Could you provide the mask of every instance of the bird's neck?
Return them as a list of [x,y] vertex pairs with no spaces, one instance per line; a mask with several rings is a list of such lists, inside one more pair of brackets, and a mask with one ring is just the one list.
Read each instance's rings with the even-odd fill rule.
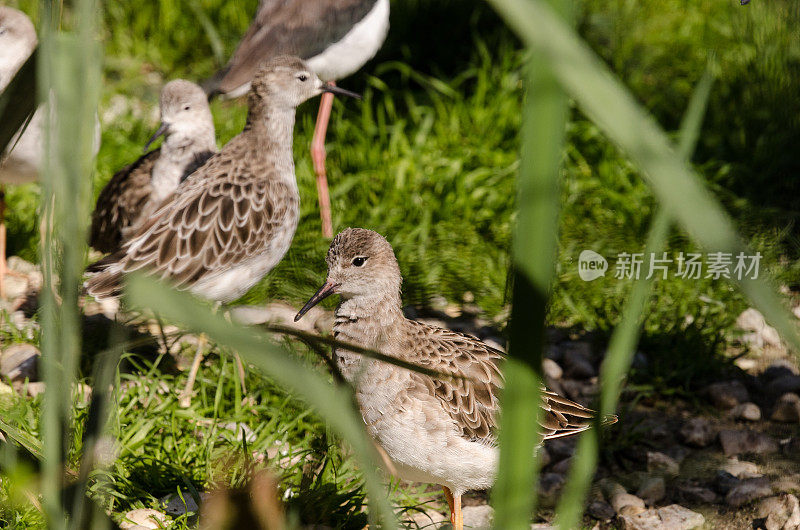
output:
[[159,156],[154,165],[151,177],[152,193],[150,197],[158,203],[169,195],[186,175],[187,168],[196,163],[197,157],[206,152],[217,152],[213,130],[199,134],[188,135],[179,133],[169,135],[165,140],[160,150]]
[[368,348],[377,348],[396,330],[401,329],[406,320],[402,312],[400,296],[398,293],[372,296],[359,296],[348,298],[342,298],[335,312],[334,334],[349,342]]
[[295,109],[291,108],[271,106],[268,102],[260,100],[255,103],[251,102],[244,134],[255,138],[248,143],[254,151],[251,155],[258,158],[267,157],[272,166],[285,170],[279,172],[289,177],[294,182],[293,135],[295,119]]

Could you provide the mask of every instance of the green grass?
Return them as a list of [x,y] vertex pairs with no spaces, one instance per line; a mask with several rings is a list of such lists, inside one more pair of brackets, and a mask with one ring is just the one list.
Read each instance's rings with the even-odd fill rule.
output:
[[[365,95],[363,102],[336,100],[327,143],[334,227],[361,226],[381,231],[395,247],[404,276],[405,302],[425,306],[437,295],[458,303],[468,291],[489,317],[498,317],[502,327],[510,298],[507,285],[519,158],[524,51],[486,5],[462,0],[409,0],[395,3],[388,44],[362,72],[340,83]],[[800,108],[796,96],[800,83],[800,42],[797,38],[798,8],[791,1],[710,4],[701,0],[646,0],[638,2],[583,2],[576,25],[588,41],[667,130],[676,130],[694,88],[711,56],[715,82],[694,160],[696,167],[728,209],[751,244],[765,256],[762,264],[782,285],[800,286],[796,205]],[[281,493],[289,492],[290,518],[345,527],[363,522],[361,477],[353,461],[319,419],[291,395],[254,373],[247,380],[256,403],[244,407],[237,399],[231,363],[212,356],[201,372],[198,397],[189,411],[178,409],[174,389],[182,387],[186,378],[144,356],[132,357],[135,369],[119,377],[134,384],[114,402],[110,434],[121,440],[118,460],[93,479],[92,491],[115,515],[135,507],[156,507],[158,497],[182,488],[207,489],[210,485],[236,483],[247,465],[248,451],[212,422],[246,422],[257,435],[247,450],[262,451],[278,442],[311,456],[322,471],[308,479],[298,462],[279,471]],[[191,2],[134,2],[127,0],[103,5],[104,84],[100,112],[104,132],[94,178],[95,196],[114,171],[136,158],[156,125],[155,108],[161,84],[174,77],[203,80],[230,54],[258,2],[202,1],[196,7],[206,18],[188,23],[181,16]],[[603,342],[618,322],[633,283],[608,276],[587,284],[577,277],[577,255],[588,247],[607,257],[642,250],[657,202],[634,167],[573,104],[570,111],[561,176],[560,244],[548,321],[554,325],[599,331]],[[635,382],[689,393],[728,365],[722,354],[733,322],[747,302],[729,281],[667,279],[654,282],[639,346],[649,361],[631,374]],[[247,304],[282,299],[296,304],[308,298],[324,279],[327,242],[321,237],[309,151],[316,101],[299,110],[294,151],[301,197],[301,222],[293,245],[284,261],[242,300]],[[38,260],[38,185],[9,189],[9,251]],[[18,498],[5,479],[0,484],[0,526],[23,528],[42,524],[41,516]],[[220,146],[242,129],[245,113],[243,102],[214,102],[213,109]],[[4,415],[38,437],[39,401],[16,398],[3,404]],[[682,231],[671,230],[666,250],[672,253],[698,250]],[[393,499],[408,507],[418,503],[424,494],[394,490]],[[300,505],[310,498],[321,513],[301,515]],[[75,465],[80,451],[79,428],[70,451]],[[454,28],[445,43],[437,39],[445,22]],[[0,337],[4,341],[30,340],[12,331]],[[343,496],[341,505],[326,504],[333,492]],[[35,14],[34,0],[15,3]],[[81,426],[87,411],[76,407],[77,424]],[[161,380],[173,393],[158,393]],[[80,375],[89,378],[90,362]]]

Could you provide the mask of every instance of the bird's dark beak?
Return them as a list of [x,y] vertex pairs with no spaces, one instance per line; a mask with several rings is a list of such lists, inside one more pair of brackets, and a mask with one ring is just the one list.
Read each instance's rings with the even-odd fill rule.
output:
[[144,152],[147,153],[150,147],[155,140],[161,136],[166,134],[169,130],[169,123],[161,122],[160,126],[150,139],[148,141],[144,148]]
[[309,300],[300,310],[295,317],[294,320],[296,322],[307,312],[325,298],[335,293],[335,290],[339,285],[328,280]]
[[361,100],[362,96],[359,94],[339,87],[328,83],[323,83],[322,87],[322,91],[331,93],[336,95],[340,95],[352,97]]

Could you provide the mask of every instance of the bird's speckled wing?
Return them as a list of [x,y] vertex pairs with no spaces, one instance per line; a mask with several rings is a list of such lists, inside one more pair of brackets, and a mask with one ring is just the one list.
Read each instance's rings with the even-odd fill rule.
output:
[[377,0],[266,0],[260,3],[255,19],[240,43],[218,84],[218,90],[223,93],[231,92],[251,80],[259,64],[263,61],[277,55],[294,55],[307,59],[319,54],[329,45],[342,39],[350,30],[354,24],[364,18],[374,6]]
[[[506,356],[474,337],[409,320],[409,343],[403,346],[404,350],[410,352],[409,360],[437,371],[454,375],[463,379],[440,380],[416,372],[411,376],[417,385],[416,391],[433,394],[459,427],[467,439],[493,442],[498,425],[499,397],[504,381],[501,371],[501,365]],[[594,411],[542,388],[542,417],[540,421],[542,439],[556,438],[577,433],[590,427]]]
[[133,163],[115,173],[100,193],[93,213],[90,234],[90,245],[98,251],[107,253],[119,250],[122,242],[122,232],[133,225],[137,220],[151,192],[150,180],[154,165],[159,156],[160,149],[155,149],[143,155]]
[[215,155],[185,181],[171,197],[167,198],[151,220],[143,224],[120,252],[93,268],[104,270],[87,281],[87,292],[98,297],[119,295],[120,274],[142,269],[163,279],[167,279],[177,287],[185,288],[261,254],[280,230],[285,230],[287,216],[298,207],[297,195],[285,181],[271,175],[272,169],[266,170],[256,178],[250,174],[243,157],[233,156],[229,148],[225,156]]

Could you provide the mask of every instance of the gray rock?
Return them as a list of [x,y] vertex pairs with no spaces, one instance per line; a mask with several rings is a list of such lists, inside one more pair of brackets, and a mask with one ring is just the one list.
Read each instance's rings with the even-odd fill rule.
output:
[[563,374],[563,370],[556,362],[551,359],[545,358],[542,363],[544,375],[553,379],[557,380],[561,378]]
[[493,517],[493,510],[491,506],[487,505],[479,505],[477,506],[467,506],[462,508],[462,512],[464,521],[464,526],[468,528],[481,529],[491,529]]
[[776,403],[772,412],[771,419],[775,421],[790,423],[796,423],[800,422],[800,396],[794,393],[786,393],[781,396]]
[[615,515],[614,508],[606,502],[601,500],[593,500],[587,507],[587,514],[593,518],[605,522],[611,520]]
[[794,530],[800,527],[800,504],[795,496],[791,494],[783,494],[783,495],[766,498],[759,502],[756,510],[757,516],[763,520],[762,527],[768,530]]
[[763,316],[760,312],[752,308],[749,308],[739,315],[736,322],[737,326],[744,330],[754,332],[746,336],[745,341],[759,348],[767,345],[777,347],[781,347],[780,338],[776,330],[767,324]]
[[588,379],[597,375],[596,370],[590,361],[589,356],[580,349],[571,349],[564,352],[563,362],[565,369],[565,373],[568,377],[576,379]]
[[740,404],[733,408],[732,414],[735,419],[740,419],[754,422],[761,420],[762,417],[760,408],[755,404],[751,402],[746,402]]
[[664,453],[656,452],[647,452],[647,466],[648,472],[655,474],[661,474],[671,476],[677,476],[680,471],[680,466],[677,461]]
[[718,502],[718,497],[716,493],[710,489],[705,487],[692,485],[684,485],[678,487],[678,492],[682,499],[693,505],[700,504],[709,504]]
[[651,506],[663,499],[666,495],[666,486],[664,478],[660,477],[650,477],[645,479],[637,492],[637,496],[643,499],[647,504]]
[[122,530],[131,530],[137,528],[157,529],[166,526],[167,516],[163,513],[153,509],[138,509],[129,511],[125,514],[124,519],[119,525]]
[[746,479],[741,481],[728,491],[725,498],[726,503],[731,506],[737,507],[750,502],[754,500],[768,496],[772,494],[772,489],[769,480],[764,477]]
[[[169,494],[159,499],[160,504],[162,505],[166,513],[173,516],[178,516],[187,513],[196,513],[200,508],[188,490],[182,490],[180,496],[176,493]],[[200,493],[201,501],[205,500],[209,493]]]
[[717,492],[723,495],[727,494],[731,490],[740,483],[740,479],[725,471],[718,471],[715,476],[713,486]]
[[656,509],[651,509],[632,516],[625,515],[619,519],[622,524],[622,528],[628,530],[690,530],[702,526],[705,520],[702,514],[695,512],[676,504]]
[[680,431],[681,438],[685,444],[696,447],[706,447],[715,439],[717,434],[710,421],[704,418],[692,418],[683,425]]
[[556,473],[550,473],[546,472],[541,474],[539,482],[539,492],[540,504],[545,507],[551,507],[555,506],[565,482],[564,476]]
[[645,504],[644,500],[636,496],[623,491],[619,491],[610,498],[611,505],[617,514],[622,515],[634,515],[643,512],[645,509]]
[[800,392],[800,375],[791,374],[778,377],[772,380],[767,387],[767,392],[772,396],[777,397],[790,392],[795,393]]
[[746,388],[741,381],[735,380],[722,382],[714,383],[705,388],[705,393],[716,407],[723,409],[730,409],[741,403],[746,402],[750,400],[749,394]]
[[762,476],[757,465],[755,463],[739,460],[735,457],[727,459],[721,469],[739,479],[754,478]]
[[719,438],[725,455],[730,456],[744,453],[767,454],[777,452],[779,448],[777,441],[768,435],[758,432],[747,430],[722,430],[719,434]]
[[36,347],[30,344],[24,343],[18,343],[5,348],[0,355],[0,375],[14,382],[21,382],[27,379],[32,381],[36,380],[37,376],[40,353]]
[[768,382],[784,376],[799,375],[797,369],[791,362],[786,359],[780,359],[771,363],[769,367],[762,374],[763,379]]

